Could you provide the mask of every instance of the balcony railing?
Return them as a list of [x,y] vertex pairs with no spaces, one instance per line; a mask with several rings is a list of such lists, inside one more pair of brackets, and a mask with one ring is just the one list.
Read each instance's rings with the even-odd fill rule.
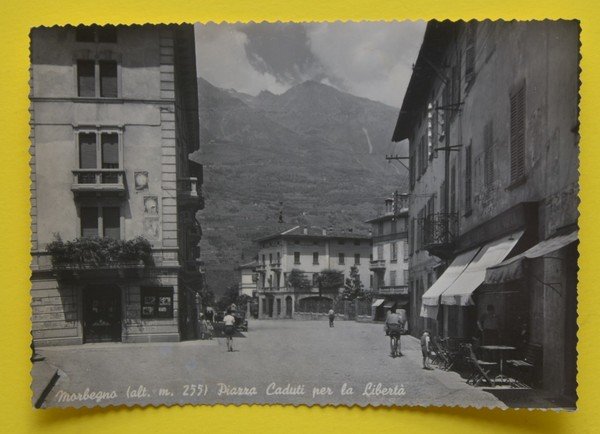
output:
[[197,177],[186,178],[178,179],[177,184],[178,199],[181,206],[197,209],[203,209],[204,205],[203,197],[200,185]]
[[261,273],[266,271],[266,267],[264,263],[259,263],[255,268],[257,272]]
[[423,248],[433,255],[443,258],[451,256],[454,246],[459,234],[458,229],[459,224],[458,213],[438,213],[430,215],[423,220]]
[[125,174],[124,170],[118,169],[78,169],[72,171],[73,177],[72,191],[77,192],[96,192],[119,193],[125,193],[125,184],[124,180]]
[[386,266],[385,260],[372,260],[371,262],[370,260],[370,265],[369,267],[371,271],[376,271],[385,270]]
[[275,261],[271,263],[270,264],[270,268],[273,269],[281,269],[281,262],[279,261]]

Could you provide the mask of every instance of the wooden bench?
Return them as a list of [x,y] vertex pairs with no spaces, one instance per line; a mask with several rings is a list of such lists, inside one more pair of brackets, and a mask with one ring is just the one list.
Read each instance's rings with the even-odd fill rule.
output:
[[509,368],[519,381],[523,380],[524,383],[532,387],[534,387],[538,385],[537,377],[542,368],[542,360],[543,354],[541,345],[527,343],[524,347],[522,353],[522,357],[519,359],[514,359],[506,360],[505,364]]

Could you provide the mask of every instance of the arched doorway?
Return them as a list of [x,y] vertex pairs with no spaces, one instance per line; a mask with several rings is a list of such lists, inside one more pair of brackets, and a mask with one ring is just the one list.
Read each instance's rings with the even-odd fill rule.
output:
[[114,285],[91,285],[83,289],[83,334],[84,342],[117,342],[121,341],[121,325],[122,321],[121,300],[121,291],[119,287]]
[[293,314],[293,301],[291,296],[287,296],[285,300],[286,318],[292,318]]

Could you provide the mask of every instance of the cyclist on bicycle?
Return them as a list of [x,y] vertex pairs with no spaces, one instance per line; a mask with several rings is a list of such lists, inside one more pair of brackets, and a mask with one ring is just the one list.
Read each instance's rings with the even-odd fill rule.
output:
[[402,356],[401,349],[401,344],[400,337],[404,332],[406,328],[406,324],[407,320],[405,314],[402,315],[397,313],[395,308],[392,308],[386,319],[384,327],[386,334],[390,337],[391,357]]

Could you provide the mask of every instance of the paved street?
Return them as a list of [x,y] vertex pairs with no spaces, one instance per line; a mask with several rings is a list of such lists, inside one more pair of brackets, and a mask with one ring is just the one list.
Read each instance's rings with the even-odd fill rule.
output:
[[437,405],[506,406],[484,390],[469,386],[454,372],[422,370],[419,342],[409,335],[402,338],[404,357],[394,359],[389,356],[389,343],[380,324],[337,321],[334,328],[329,328],[326,321],[250,321],[250,331],[234,340],[235,353],[228,353],[224,339],[164,344],[90,344],[76,347],[44,348],[39,351],[50,364],[59,368],[63,373],[46,400],[46,406],[110,405],[116,402],[135,403],[256,403],[315,403]]

